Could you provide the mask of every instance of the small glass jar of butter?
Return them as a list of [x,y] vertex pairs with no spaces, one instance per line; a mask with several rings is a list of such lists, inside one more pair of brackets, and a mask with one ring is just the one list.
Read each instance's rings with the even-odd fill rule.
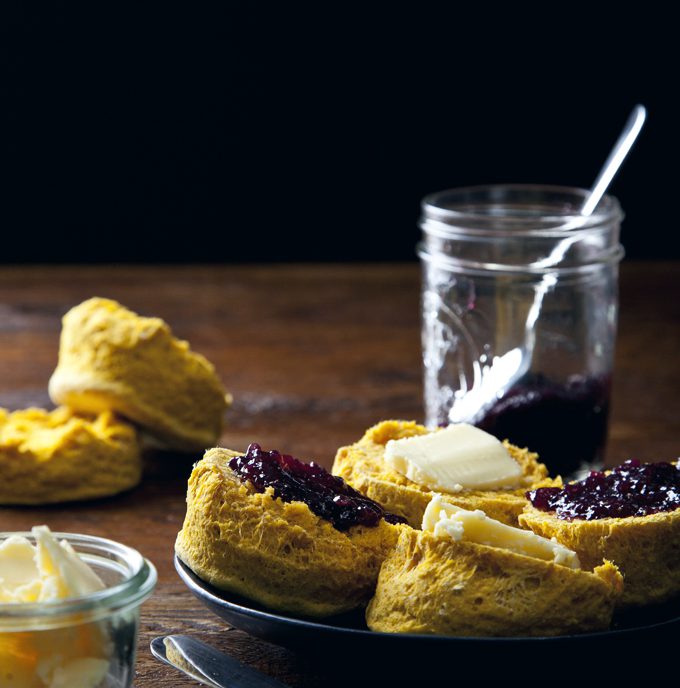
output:
[[78,534],[52,533],[45,527],[39,527],[28,533],[0,533],[0,686],[10,688],[128,688],[133,683],[140,605],[150,596],[158,577],[154,566],[134,549],[106,539]]

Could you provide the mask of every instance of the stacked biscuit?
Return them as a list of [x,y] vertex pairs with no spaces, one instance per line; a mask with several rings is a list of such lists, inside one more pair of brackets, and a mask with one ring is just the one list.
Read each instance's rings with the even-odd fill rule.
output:
[[223,415],[229,399],[212,365],[201,355],[191,351],[188,344],[175,338],[167,324],[157,318],[140,317],[113,300],[92,298],[71,309],[63,319],[58,365],[49,382],[50,397],[59,407],[51,412],[40,409],[29,409],[10,413],[0,408],[0,504],[41,504],[108,496],[135,487],[142,475],[141,438],[149,436],[162,446],[181,451],[199,451],[216,444],[221,432]]
[[368,626],[375,631],[470,636],[539,636],[571,634],[608,629],[615,609],[667,599],[680,593],[678,558],[680,542],[680,511],[630,519],[607,519],[603,522],[563,522],[532,508],[525,496],[527,490],[548,486],[562,488],[561,478],[550,479],[535,453],[503,443],[508,456],[518,467],[516,485],[445,491],[431,489],[421,477],[400,472],[387,457],[390,442],[435,434],[414,422],[387,421],[370,428],[358,442],[338,450],[332,473],[405,522],[397,524],[383,520],[375,527],[356,526],[343,531],[301,501],[291,501],[270,487],[263,491],[235,472],[234,462],[240,453],[222,449],[211,450],[195,467],[189,483],[186,520],[176,542],[176,554],[205,581],[277,611],[319,617],[364,607]]

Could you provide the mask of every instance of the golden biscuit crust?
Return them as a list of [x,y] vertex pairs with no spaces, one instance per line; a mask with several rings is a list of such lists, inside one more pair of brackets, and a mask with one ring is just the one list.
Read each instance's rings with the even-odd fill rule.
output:
[[501,549],[453,539],[436,537],[428,532],[411,530],[402,532],[395,549],[386,559],[381,569],[375,594],[366,611],[367,625],[374,631],[398,633],[421,633],[462,636],[550,636],[607,629],[610,624],[615,603],[623,586],[621,575],[613,564],[606,562],[591,572],[573,569]]
[[394,526],[382,520],[375,528],[357,526],[345,532],[338,531],[327,521],[317,516],[301,501],[285,502],[274,497],[272,488],[258,494],[250,483],[241,481],[228,465],[230,459],[243,453],[217,448],[211,450],[196,464],[189,480],[186,517],[175,546],[178,556],[200,577],[213,585],[256,601],[272,609],[295,614],[318,617],[336,614],[364,605],[373,593],[380,566],[404,526]]
[[[404,517],[413,528],[420,528],[424,512],[433,495],[431,490],[412,481],[391,469],[383,459],[386,445],[388,441],[430,433],[429,429],[412,421],[388,420],[371,427],[356,444],[338,449],[331,472],[343,478],[356,489],[379,503],[388,511]],[[457,493],[441,493],[443,501],[470,510],[481,509],[490,517],[513,526],[517,526],[517,518],[527,504],[525,490],[546,486],[562,486],[561,478],[549,479],[546,466],[538,462],[538,455],[504,442],[512,457],[520,464],[523,474],[523,486],[519,489],[508,489],[489,491],[467,490]]]
[[131,488],[139,483],[142,473],[141,449],[135,429],[109,412],[104,412],[95,417],[82,417],[64,406],[50,412],[42,409],[32,408],[11,413],[0,408],[0,504],[45,504],[110,496]]
[[176,339],[167,324],[159,318],[143,318],[110,299],[92,298],[71,309],[63,318],[58,365],[49,382],[49,394],[55,403],[67,405],[79,411],[88,413],[112,410],[130,419],[170,448],[187,451],[201,451],[217,443],[222,430],[223,414],[228,405],[228,397],[211,363],[201,355],[191,351],[187,342]]
[[680,595],[680,509],[670,512],[653,514],[643,517],[607,518],[588,521],[576,519],[571,521],[563,520],[548,512],[540,511],[529,504],[519,518],[520,526],[548,538],[554,537],[562,544],[576,551],[584,566],[588,567],[605,558],[615,563],[624,575],[625,589],[619,605],[634,607],[663,602]]

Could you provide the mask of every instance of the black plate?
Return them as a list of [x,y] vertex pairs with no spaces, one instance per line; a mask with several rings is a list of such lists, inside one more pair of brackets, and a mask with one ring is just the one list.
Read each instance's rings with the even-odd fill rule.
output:
[[551,637],[514,637],[508,638],[466,637],[408,634],[391,634],[370,631],[366,626],[362,612],[328,618],[321,621],[272,613],[250,601],[218,589],[203,581],[175,555],[175,566],[178,574],[193,594],[218,616],[233,626],[264,640],[312,655],[347,653],[369,656],[374,660],[398,657],[402,651],[428,662],[451,661],[452,652],[461,657],[483,656],[486,660],[508,658],[516,662],[519,654],[530,653],[533,662],[536,655],[550,662],[563,660],[566,652],[570,654],[579,650],[615,651],[618,657],[629,648],[638,652],[648,647],[656,652],[676,644],[677,635],[680,630],[680,607],[676,604],[645,609],[617,617],[610,631]]

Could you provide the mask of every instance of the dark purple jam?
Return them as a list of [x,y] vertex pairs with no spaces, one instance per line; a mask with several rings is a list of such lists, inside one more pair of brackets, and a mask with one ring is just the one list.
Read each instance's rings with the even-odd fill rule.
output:
[[475,425],[502,440],[507,439],[513,444],[536,452],[553,474],[570,475],[582,465],[595,462],[601,458],[606,440],[609,405],[610,378],[573,376],[564,383],[557,383],[540,374],[531,374],[524,377],[488,409]]
[[266,452],[257,444],[249,444],[246,456],[232,458],[228,465],[236,472],[242,481],[248,480],[258,492],[264,492],[267,487],[273,487],[275,496],[287,502],[302,501],[318,516],[327,520],[338,530],[344,531],[356,525],[375,527],[383,517],[389,523],[406,523],[405,519],[387,512],[377,503],[362,495],[351,487],[341,478],[333,475],[314,462],[304,463],[289,455],[282,454],[275,450]]
[[564,520],[580,519],[593,520],[610,517],[644,516],[655,513],[672,511],[680,507],[680,469],[675,465],[667,462],[653,463],[642,463],[637,460],[628,460],[608,473],[593,471],[585,479],[567,484],[562,488],[541,488],[527,492],[527,497],[536,509],[554,512],[557,517]]

